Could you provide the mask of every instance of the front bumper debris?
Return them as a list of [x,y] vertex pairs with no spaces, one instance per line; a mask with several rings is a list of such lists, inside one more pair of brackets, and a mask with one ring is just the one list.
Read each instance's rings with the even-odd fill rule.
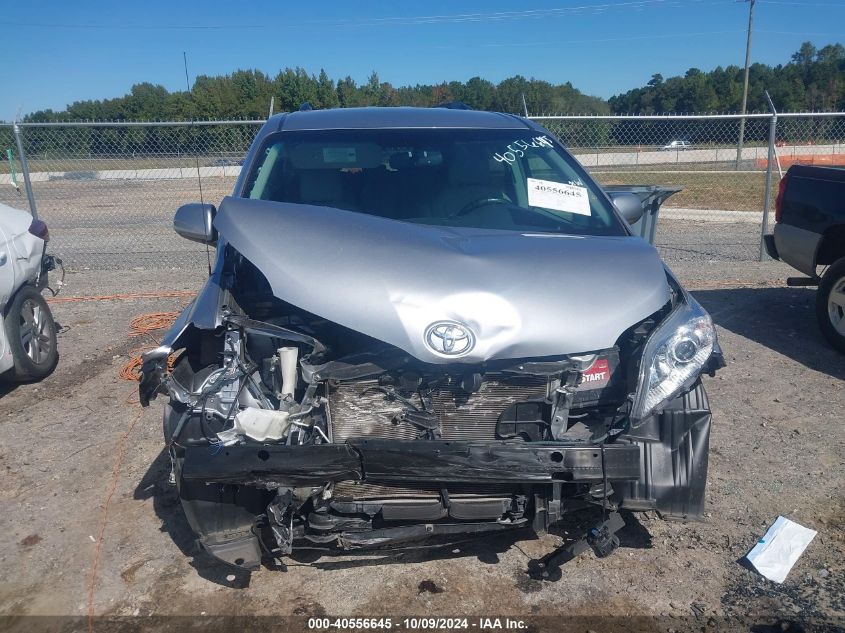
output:
[[640,476],[640,447],[635,444],[617,443],[603,447],[590,444],[458,441],[408,441],[352,438],[344,444],[327,444],[304,446],[269,445],[234,445],[213,453],[207,446],[186,446],[181,476],[187,481],[246,484],[264,487],[322,485],[329,481],[347,480],[389,484],[415,482],[499,482],[508,483],[595,482],[604,480],[637,480]]
[[588,531],[582,538],[567,545],[558,548],[540,558],[530,561],[528,567],[528,575],[535,579],[556,581],[561,578],[560,566],[575,558],[587,550],[592,548],[597,557],[603,558],[613,553],[619,546],[619,539],[616,533],[624,527],[625,523],[620,514],[614,511],[603,521]]

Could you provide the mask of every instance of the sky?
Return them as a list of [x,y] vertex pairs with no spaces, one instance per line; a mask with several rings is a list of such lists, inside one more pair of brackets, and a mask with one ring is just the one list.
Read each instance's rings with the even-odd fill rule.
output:
[[[569,81],[584,93],[605,98],[645,84],[655,72],[669,78],[695,66],[703,70],[744,62],[748,4],[740,0],[527,0],[523,2],[442,0],[326,0],[303,2],[145,0],[141,2],[82,0],[75,2],[44,0],[28,3],[0,0],[0,40],[4,45],[6,62],[0,92],[0,121],[45,108],[61,110],[72,101],[122,96],[136,83],[149,82],[174,90],[185,89],[182,51],[187,52],[189,76],[227,74],[238,69],[259,69],[273,76],[282,68],[300,66],[316,74],[323,68],[335,79],[348,75],[362,83],[374,69],[382,80],[398,85],[469,79],[476,75],[495,82],[516,74],[559,83]],[[804,40],[818,45],[845,41],[845,0],[756,0],[752,62],[786,63]]]

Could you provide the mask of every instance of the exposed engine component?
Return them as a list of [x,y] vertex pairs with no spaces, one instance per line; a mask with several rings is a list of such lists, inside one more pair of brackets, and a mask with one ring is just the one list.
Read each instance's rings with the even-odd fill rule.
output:
[[[567,359],[519,364],[491,371],[482,366],[452,370],[448,367],[426,365],[397,350],[386,349],[374,354],[353,353],[334,359],[329,348],[310,335],[270,322],[229,315],[221,338],[220,366],[200,371],[202,378],[196,387],[181,384],[172,376],[163,382],[173,398],[187,405],[186,417],[200,416],[203,433],[212,444],[229,445],[246,442],[281,442],[291,445],[343,442],[351,438],[388,438],[400,440],[511,440],[526,441],[561,440],[604,436],[620,417],[625,393],[617,348]],[[316,329],[322,326],[300,323],[298,329]]]
[[287,435],[290,424],[288,411],[281,410],[277,411],[262,409],[254,407],[246,407],[237,413],[234,418],[234,429],[237,433],[258,441],[278,441],[284,439]]
[[[498,419],[503,410],[517,401],[547,397],[549,390],[549,380],[544,377],[522,376],[509,376],[502,374],[488,374],[480,381],[474,393],[468,393],[461,382],[442,382],[428,393],[433,409],[433,416],[443,439],[496,439]],[[330,389],[329,398],[333,433],[336,442],[352,437],[380,437],[400,439],[414,439],[419,436],[416,425],[397,421],[407,409],[407,404],[398,398],[392,398],[379,389],[379,380],[338,383]],[[408,394],[418,403],[420,398],[414,394]]]
[[[346,548],[384,546],[432,537],[463,539],[527,525],[541,532],[567,512],[586,507],[652,509],[680,517],[702,514],[711,413],[699,377],[722,366],[713,320],[666,268],[655,249],[632,233],[632,224],[656,218],[656,206],[630,191],[605,192],[547,131],[530,122],[500,114],[411,109],[340,110],[273,116],[256,137],[235,188],[218,209],[208,204],[184,205],[173,223],[186,238],[215,244],[218,256],[203,288],[156,349],[144,355],[139,396],[144,407],[159,393],[170,395],[163,424],[183,509],[204,547],[229,564],[255,569],[263,556],[288,554],[297,543]],[[582,545],[603,554],[614,549],[613,524],[598,525]],[[668,190],[654,190],[649,200],[665,199]],[[171,373],[167,358],[180,353]]]
[[[312,412],[319,403],[315,400],[316,384],[304,389],[299,403],[294,399],[298,388],[298,368],[299,348],[289,346],[276,347],[273,356],[256,359],[251,352],[256,351],[248,340],[254,334],[259,342],[265,338],[281,340],[291,339],[309,343],[312,350],[321,349],[320,344],[306,336],[266,323],[232,317],[229,326],[222,335],[222,359],[219,367],[210,369],[196,389],[183,385],[173,376],[162,383],[173,398],[187,405],[185,416],[198,415],[203,424],[214,422],[216,438],[210,442],[231,445],[248,439],[259,442],[275,442],[282,441],[304,443],[312,440],[329,442],[328,436],[323,427],[315,427]],[[174,435],[174,441],[183,428],[181,424]],[[261,367],[268,367],[269,371],[260,371]],[[259,353],[264,347],[256,344]]]

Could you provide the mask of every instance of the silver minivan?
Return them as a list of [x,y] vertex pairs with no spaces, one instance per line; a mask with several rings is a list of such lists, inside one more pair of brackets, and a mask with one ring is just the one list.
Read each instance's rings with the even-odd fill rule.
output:
[[630,225],[644,213],[638,197],[618,190],[610,198],[554,136],[530,120],[506,114],[439,108],[367,108],[297,112],[271,117],[255,138],[232,194],[219,205],[189,204],[176,211],[175,230],[186,238],[216,246],[216,264],[204,287],[157,348],[145,354],[139,395],[143,404],[164,393],[164,432],[185,516],[206,550],[231,565],[254,570],[264,558],[285,556],[298,547],[334,549],[397,546],[420,540],[457,540],[522,528],[542,532],[568,512],[593,510],[598,518],[588,542],[602,556],[618,546],[619,509],[656,510],[666,516],[690,518],[703,514],[711,414],[701,377],[723,365],[712,319],[663,263],[654,247],[633,233]]

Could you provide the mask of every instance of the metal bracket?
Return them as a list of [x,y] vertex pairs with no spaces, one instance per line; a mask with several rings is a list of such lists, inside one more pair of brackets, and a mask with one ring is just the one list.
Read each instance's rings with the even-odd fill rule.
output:
[[578,385],[582,379],[582,375],[580,371],[570,370],[564,374],[565,377],[560,386],[555,391],[553,398],[553,402],[551,424],[551,434],[553,439],[558,440],[566,433],[568,425],[569,413],[572,406]]
[[590,529],[584,537],[566,546],[557,548],[541,558],[530,561],[528,567],[528,574],[533,578],[543,580],[558,580],[561,576],[560,567],[589,549],[593,549],[597,557],[603,558],[614,552],[619,547],[619,540],[615,533],[626,525],[619,512],[611,512],[605,521]]

